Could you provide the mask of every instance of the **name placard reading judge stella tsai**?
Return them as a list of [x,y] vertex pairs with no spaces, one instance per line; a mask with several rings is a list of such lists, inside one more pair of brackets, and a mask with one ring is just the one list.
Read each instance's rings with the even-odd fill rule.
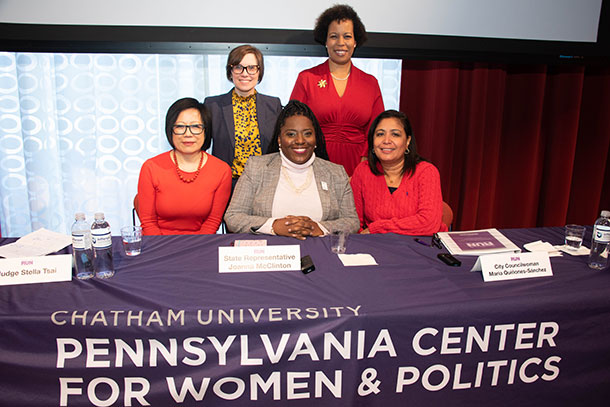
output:
[[20,258],[0,259],[0,286],[11,285],[70,281],[72,276],[72,256],[68,254],[44,256],[37,256]]
[[281,271],[300,270],[300,245],[279,245],[277,246],[251,246],[229,247],[219,247],[219,273],[246,272],[275,271]]

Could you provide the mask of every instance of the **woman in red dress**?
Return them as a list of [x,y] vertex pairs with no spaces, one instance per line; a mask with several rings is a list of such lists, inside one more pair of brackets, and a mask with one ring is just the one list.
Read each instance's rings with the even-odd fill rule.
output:
[[328,9],[318,17],[314,31],[314,38],[317,42],[326,46],[329,58],[322,64],[301,72],[298,77],[290,98],[295,99],[307,104],[313,111],[319,121],[326,140],[327,149],[330,161],[343,165],[350,177],[366,152],[366,134],[373,119],[385,110],[379,86],[375,77],[364,72],[353,65],[351,59],[355,49],[366,41],[366,32],[363,24],[354,10],[346,5],[337,5]]

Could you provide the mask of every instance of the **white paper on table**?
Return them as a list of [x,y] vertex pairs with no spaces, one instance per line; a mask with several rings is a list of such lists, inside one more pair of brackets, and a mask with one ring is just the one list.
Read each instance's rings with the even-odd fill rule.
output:
[[364,253],[360,253],[358,254],[338,254],[339,259],[340,259],[344,266],[353,266],[374,265],[378,265],[376,261],[372,255]]
[[562,255],[556,247],[549,243],[539,240],[534,242],[524,244],[525,249],[531,252],[535,252],[540,251],[548,253],[549,257],[561,257]]
[[19,239],[15,242],[0,247],[0,257],[10,258],[40,256],[56,252],[64,248],[72,243],[71,236],[51,231],[41,228]]
[[258,246],[267,246],[267,240],[265,239],[246,239],[244,240],[236,240],[233,242],[233,246],[236,247]]
[[581,245],[579,249],[575,250],[572,248],[566,245],[558,245],[553,247],[561,251],[570,255],[577,256],[589,255],[590,253],[590,249],[583,245]]

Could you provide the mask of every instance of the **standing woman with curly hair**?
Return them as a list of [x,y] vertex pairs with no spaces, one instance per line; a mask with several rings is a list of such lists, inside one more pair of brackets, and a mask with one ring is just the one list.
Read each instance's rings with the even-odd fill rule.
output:
[[379,86],[375,77],[364,72],[353,65],[351,59],[355,49],[363,45],[367,38],[365,28],[357,14],[349,5],[336,5],[326,10],[318,17],[314,30],[314,40],[326,47],[329,58],[322,64],[301,72],[298,77],[290,98],[306,103],[312,109],[319,121],[326,139],[326,145],[330,161],[343,165],[349,177],[363,157],[366,157],[366,135],[372,121],[376,116],[385,110]]

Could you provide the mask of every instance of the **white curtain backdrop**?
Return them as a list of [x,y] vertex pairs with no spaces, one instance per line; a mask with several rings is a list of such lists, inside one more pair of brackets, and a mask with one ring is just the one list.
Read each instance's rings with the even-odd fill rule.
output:
[[[188,96],[202,100],[207,96],[227,92],[232,86],[225,74],[226,55],[165,55],[11,53],[2,52],[0,56],[0,222],[2,236],[19,237],[43,227],[61,233],[68,233],[76,212],[84,212],[90,222],[95,212],[104,212],[115,236],[121,227],[132,224],[131,211],[141,165],[147,159],[169,149],[164,130],[164,120],[167,109],[177,99]],[[322,62],[325,58],[267,56],[265,60],[265,76],[257,88],[259,92],[280,97],[283,104],[287,103],[298,72]],[[401,60],[356,59],[353,64],[378,78],[386,108],[399,109]]]

